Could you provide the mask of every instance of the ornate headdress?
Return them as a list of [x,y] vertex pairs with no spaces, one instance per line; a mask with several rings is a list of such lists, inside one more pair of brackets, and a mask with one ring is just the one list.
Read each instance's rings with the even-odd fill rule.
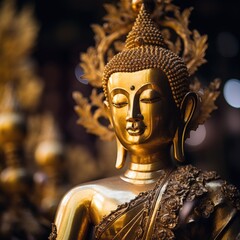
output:
[[[93,25],[93,29],[95,33],[96,47],[90,47],[87,52],[81,55],[81,66],[84,71],[84,76],[94,88],[89,102],[81,93],[77,92],[73,94],[74,98],[77,103],[75,109],[79,117],[78,123],[84,126],[88,132],[98,135],[103,140],[109,140],[113,139],[115,135],[111,129],[101,124],[99,119],[108,117],[103,105],[104,93],[98,93],[97,88],[101,88],[103,82],[103,86],[106,96],[106,85],[109,77],[112,73],[124,71],[131,72],[141,70],[148,68],[161,68],[167,75],[176,105],[179,106],[182,98],[189,89],[200,96],[201,102],[198,113],[193,120],[189,130],[196,129],[199,124],[203,124],[209,117],[212,111],[217,108],[214,103],[219,94],[218,88],[220,84],[219,80],[212,81],[208,88],[203,88],[200,82],[196,80],[192,83],[189,82],[189,77],[195,73],[199,66],[206,62],[204,57],[207,46],[207,35],[201,36],[197,30],[190,31],[188,27],[189,19],[191,8],[180,12],[179,8],[171,3],[171,0],[166,1],[164,0],[157,1],[150,18],[143,6],[138,17],[131,7],[133,0],[120,0],[117,7],[112,4],[105,4],[107,14],[104,19],[106,21],[103,26],[97,25]],[[129,33],[125,46],[125,48],[122,40]],[[162,33],[165,40],[165,44],[161,34]],[[160,33],[159,26],[162,28]],[[94,112],[92,106],[96,109]]]

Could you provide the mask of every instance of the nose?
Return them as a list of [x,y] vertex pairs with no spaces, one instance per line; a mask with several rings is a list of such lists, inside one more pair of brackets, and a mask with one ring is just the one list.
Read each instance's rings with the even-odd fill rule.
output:
[[133,116],[127,116],[126,121],[129,122],[138,122],[143,120],[143,115],[139,113],[140,114],[138,114],[135,116],[131,115]]
[[128,112],[126,117],[126,121],[129,122],[138,122],[143,120],[144,118],[142,114],[141,113],[139,102],[139,97],[138,95],[134,95],[133,98],[130,98],[130,102]]

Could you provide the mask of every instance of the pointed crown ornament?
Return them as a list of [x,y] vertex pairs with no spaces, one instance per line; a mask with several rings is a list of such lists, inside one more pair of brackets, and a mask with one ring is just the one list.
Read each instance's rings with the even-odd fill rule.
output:
[[162,48],[168,49],[168,48],[165,43],[161,33],[159,29],[151,19],[150,14],[146,11],[145,6],[146,5],[142,4],[141,10],[137,17],[132,29],[128,35],[127,38],[126,42],[125,49],[131,49],[137,47],[139,47],[145,45],[149,45],[158,46]]

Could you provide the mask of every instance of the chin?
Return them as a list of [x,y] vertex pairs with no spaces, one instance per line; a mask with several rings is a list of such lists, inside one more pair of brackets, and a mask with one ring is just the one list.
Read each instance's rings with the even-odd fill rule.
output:
[[124,144],[123,145],[127,146],[138,145],[142,143],[141,138],[140,136],[129,136],[124,140],[123,141]]
[[148,148],[149,144],[151,147],[151,142],[147,141],[149,140],[145,138],[147,137],[139,136],[130,136],[132,137],[127,137],[129,138],[123,141],[123,147],[124,145],[126,149],[132,150],[136,151],[135,150],[143,149],[143,150],[147,148]]

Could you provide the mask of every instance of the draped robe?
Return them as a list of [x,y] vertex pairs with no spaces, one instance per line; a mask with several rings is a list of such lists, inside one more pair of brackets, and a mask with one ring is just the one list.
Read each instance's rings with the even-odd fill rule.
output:
[[232,185],[227,184],[225,181],[221,180],[215,172],[201,171],[190,165],[186,165],[165,173],[158,181],[153,189],[149,191],[141,193],[134,199],[127,203],[121,205],[102,220],[95,230],[95,239],[114,240],[122,239],[131,240],[146,240],[150,239],[169,240],[175,239],[184,240],[196,239],[202,240],[227,239],[231,240],[240,239],[240,192]]

